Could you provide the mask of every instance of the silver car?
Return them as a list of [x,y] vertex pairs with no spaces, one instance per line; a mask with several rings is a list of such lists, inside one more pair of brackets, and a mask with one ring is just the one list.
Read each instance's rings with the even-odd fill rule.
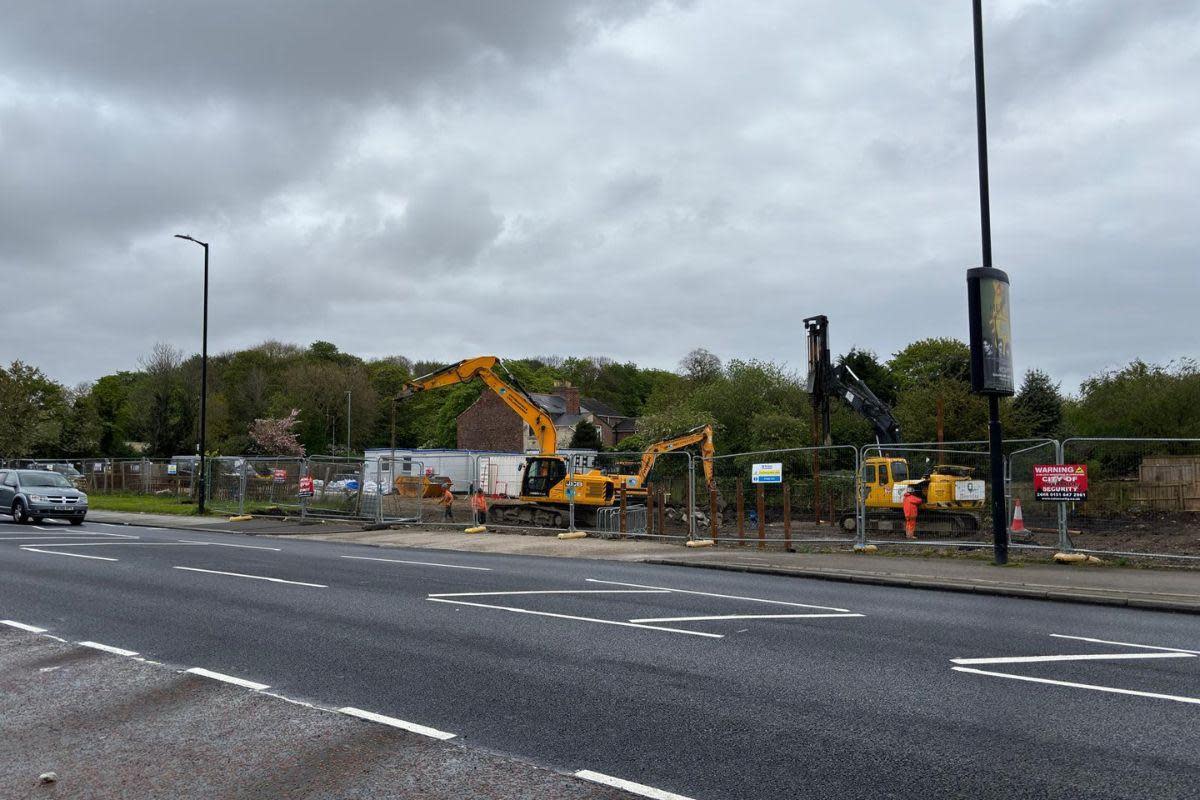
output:
[[39,522],[47,518],[65,518],[73,525],[83,524],[88,508],[88,496],[75,488],[67,478],[57,472],[39,470],[15,469],[0,472],[0,513],[10,514],[16,523],[32,521]]

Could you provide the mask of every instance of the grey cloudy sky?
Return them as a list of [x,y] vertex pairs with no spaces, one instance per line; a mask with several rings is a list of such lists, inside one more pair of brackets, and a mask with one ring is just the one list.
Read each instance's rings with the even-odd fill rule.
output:
[[[210,350],[229,350],[271,338],[303,344],[322,338],[365,357],[394,354],[450,360],[472,355],[593,354],[671,368],[691,348],[803,365],[803,316],[828,314],[835,351],[858,345],[886,355],[926,335],[966,337],[964,269],[980,261],[969,0],[904,3],[861,0],[640,2],[593,0],[254,2],[0,2],[0,361],[22,358],[68,384],[135,366],[157,340],[199,350],[200,250],[171,236],[180,231],[213,242]],[[1017,369],[1041,366],[1074,391],[1083,376],[1139,357],[1159,361],[1197,354],[1200,142],[1200,2],[985,0],[995,258],[1012,276]]]

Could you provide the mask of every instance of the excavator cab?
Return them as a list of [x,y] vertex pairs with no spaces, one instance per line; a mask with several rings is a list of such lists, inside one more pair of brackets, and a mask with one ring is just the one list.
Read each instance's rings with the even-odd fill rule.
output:
[[562,458],[550,457],[530,457],[526,463],[522,478],[521,497],[548,497],[552,488],[564,481],[567,475],[567,468],[566,463]]

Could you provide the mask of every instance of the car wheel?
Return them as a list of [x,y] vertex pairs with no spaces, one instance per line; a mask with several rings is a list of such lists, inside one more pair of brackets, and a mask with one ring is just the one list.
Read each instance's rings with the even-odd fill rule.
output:
[[12,508],[12,516],[14,522],[19,524],[29,521],[29,515],[23,501],[17,499]]
[[85,518],[79,517],[81,518],[71,518],[68,522],[73,526],[79,526],[83,524]]

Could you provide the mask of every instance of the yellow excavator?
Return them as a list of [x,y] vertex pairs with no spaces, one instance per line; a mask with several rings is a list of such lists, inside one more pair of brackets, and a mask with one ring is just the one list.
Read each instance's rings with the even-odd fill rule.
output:
[[627,483],[631,490],[645,489],[647,479],[659,455],[678,450],[696,444],[700,445],[701,462],[705,477],[706,486],[711,492],[715,486],[713,462],[715,451],[712,425],[704,425],[695,428],[677,437],[662,440],[651,445],[643,452],[640,469]]
[[503,367],[502,361],[493,355],[472,358],[407,382],[396,397],[399,401],[423,392],[468,382],[479,379],[496,394],[530,427],[538,443],[539,453],[528,457],[523,466],[519,501],[496,500],[489,503],[488,521],[496,524],[531,525],[542,527],[567,527],[569,503],[574,499],[576,524],[586,527],[594,524],[597,510],[619,501],[619,488],[625,486],[632,496],[641,487],[630,484],[637,476],[610,474],[593,468],[577,469],[571,475],[566,457],[557,454],[557,435],[553,420],[510,374],[507,382],[495,370]]

